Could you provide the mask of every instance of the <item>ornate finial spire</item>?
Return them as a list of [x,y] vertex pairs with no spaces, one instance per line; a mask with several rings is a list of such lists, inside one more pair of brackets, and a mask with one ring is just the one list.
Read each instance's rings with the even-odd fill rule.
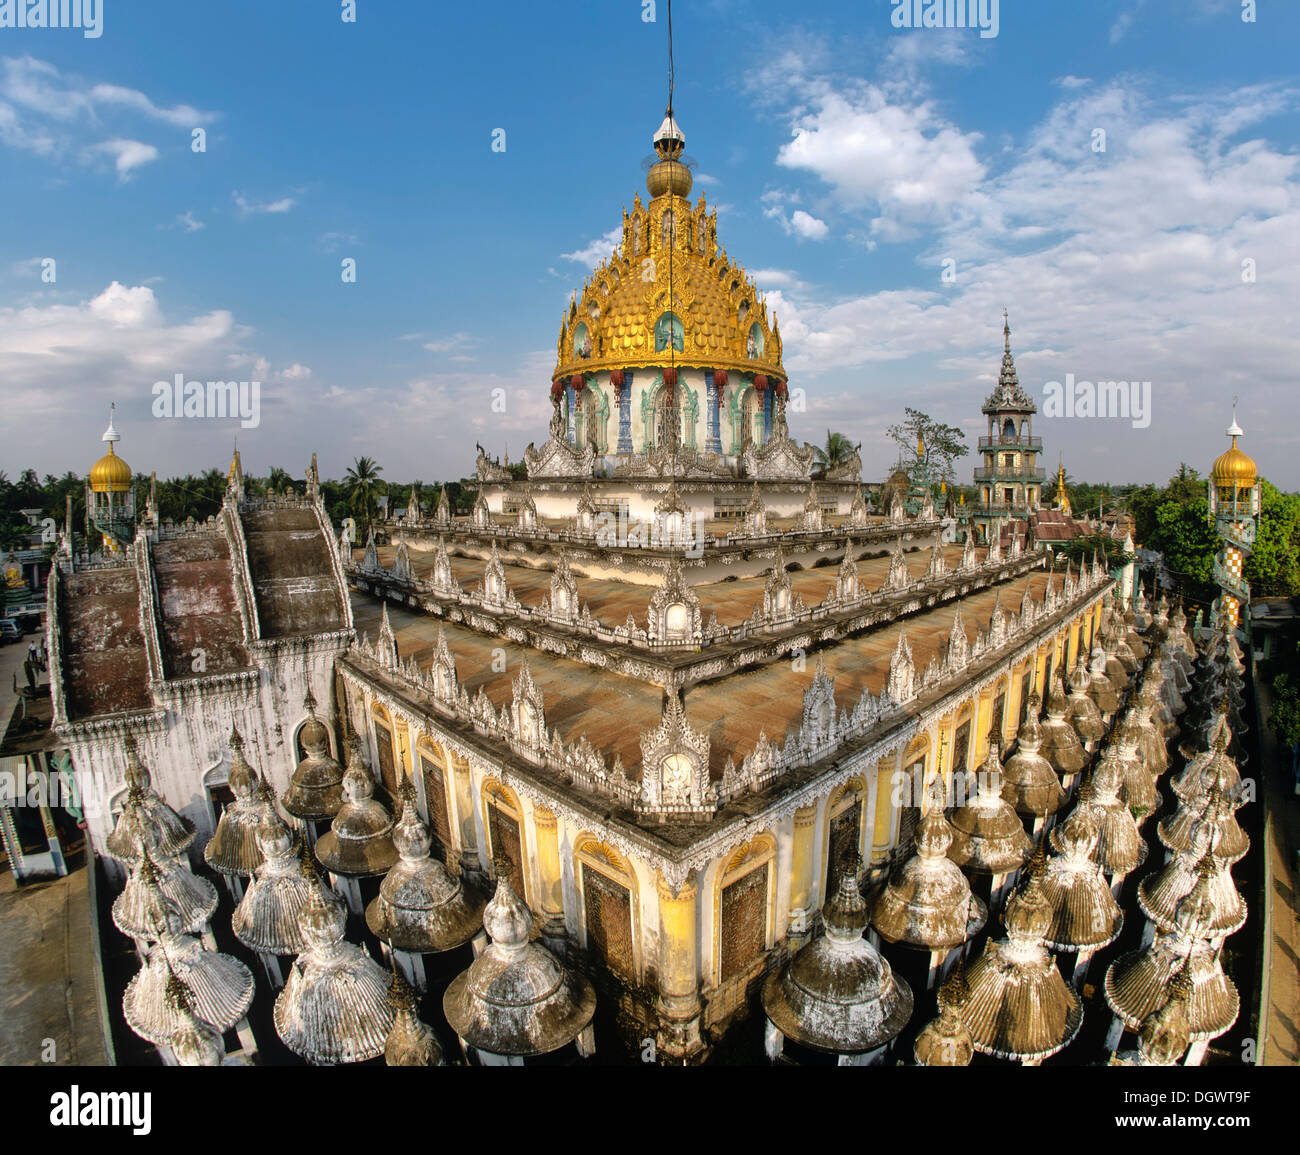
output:
[[119,441],[122,437],[116,430],[114,425],[115,411],[116,406],[114,402],[110,404],[110,422],[105,432],[102,437],[102,440],[110,444],[110,453],[112,450],[112,443]]
[[1237,410],[1238,398],[1234,395],[1233,402],[1232,423],[1226,431],[1227,435],[1233,438],[1232,446],[1236,448],[1236,441],[1237,437],[1244,435],[1244,431],[1239,425],[1237,421]]
[[1010,339],[1009,316],[1005,306],[1003,311],[1004,321],[1004,352],[1010,354]]

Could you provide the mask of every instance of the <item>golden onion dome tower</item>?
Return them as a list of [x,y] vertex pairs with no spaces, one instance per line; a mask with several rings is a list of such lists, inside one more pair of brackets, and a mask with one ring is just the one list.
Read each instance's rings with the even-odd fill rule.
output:
[[[572,299],[560,327],[551,396],[557,407],[564,403],[571,441],[593,445],[598,453],[625,455],[657,448],[664,437],[656,414],[665,395],[682,413],[682,446],[719,454],[739,453],[743,438],[739,427],[756,409],[769,429],[775,399],[785,397],[787,376],[782,364],[782,342],[775,316],[770,317],[763,296],[743,267],[729,258],[717,239],[717,210],[709,208],[703,195],[692,205],[690,161],[683,156],[685,137],[670,108],[653,138],[655,157],[645,178],[649,202],[636,195],[630,212],[623,211],[621,240],[613,254],[599,265]],[[582,415],[590,411],[600,415],[585,436],[576,426]]]
[[103,535],[105,547],[115,552],[120,545],[130,544],[134,533],[134,504],[132,488],[133,472],[129,464],[117,455],[114,446],[122,437],[114,426],[115,403],[110,409],[110,422],[102,438],[108,445],[108,452],[91,467],[88,478],[87,505],[91,522]]
[[1214,579],[1221,591],[1218,603],[1223,624],[1231,631],[1239,626],[1241,605],[1249,605],[1250,589],[1242,575],[1244,559],[1252,550],[1261,509],[1261,491],[1256,463],[1236,444],[1244,432],[1236,421],[1236,405],[1234,399],[1233,420],[1226,433],[1231,439],[1230,447],[1215,460],[1211,469],[1208,492],[1210,524],[1224,541],[1224,547],[1215,558]]

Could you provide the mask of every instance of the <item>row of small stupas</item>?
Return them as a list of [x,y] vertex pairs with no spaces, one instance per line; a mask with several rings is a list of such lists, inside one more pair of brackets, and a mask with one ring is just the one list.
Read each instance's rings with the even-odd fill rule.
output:
[[[995,743],[980,773],[975,798],[945,810],[941,775],[916,835],[914,851],[865,902],[854,882],[855,863],[843,863],[839,890],[824,910],[825,934],[769,978],[763,992],[770,1056],[778,1058],[789,1041],[852,1064],[882,1061],[909,1025],[916,997],[898,965],[933,984],[951,970],[938,995],[938,1017],[910,1036],[913,1056],[923,1065],[964,1066],[977,1054],[1033,1066],[1069,1048],[1083,1026],[1081,991],[1091,957],[1118,940],[1126,919],[1117,899],[1130,900],[1130,914],[1145,919],[1140,940],[1109,964],[1103,991],[1113,1022],[1105,1043],[1114,1063],[1144,1065],[1200,1064],[1212,1039],[1231,1029],[1239,1014],[1239,995],[1221,966],[1222,943],[1245,923],[1246,909],[1229,873],[1251,845],[1233,814],[1245,801],[1239,771],[1243,668],[1235,636],[1220,629],[1203,631],[1198,659],[1178,614],[1171,624],[1163,601],[1152,619],[1141,600],[1123,623],[1112,617],[1089,664],[1081,660],[1071,675],[1069,696],[1057,676],[1043,721],[1032,708],[1019,730],[1015,752],[1003,764]],[[1150,836],[1141,830],[1156,818],[1165,864],[1124,885],[1146,858]],[[1183,769],[1171,774],[1170,744],[1181,735],[1175,716],[1196,722],[1176,750]],[[1003,939],[987,923],[992,898],[1004,895]],[[1118,1051],[1126,1031],[1137,1035],[1137,1051]],[[1157,784],[1164,777],[1173,797],[1163,800]]]
[[[1242,664],[1233,635],[1205,629],[1197,663],[1180,612],[1170,620],[1163,602],[1149,615],[1142,596],[1126,615],[1110,611],[1087,662],[1080,653],[1067,693],[1058,671],[1043,720],[1034,694],[1005,764],[995,741],[971,795],[961,777],[938,768],[912,850],[864,901],[852,847],[837,864],[837,889],[823,912],[821,933],[768,976],[763,991],[770,1056],[779,1057],[786,1042],[851,1063],[881,1062],[915,1015],[912,987],[879,951],[926,960],[912,972],[932,983],[957,964],[939,995],[939,1017],[913,1035],[916,1062],[960,1066],[977,1053],[1033,1065],[1067,1048],[1082,1026],[1081,986],[1092,955],[1115,942],[1126,920],[1116,901],[1148,852],[1141,828],[1155,818],[1167,864],[1140,877],[1135,902],[1148,923],[1141,943],[1108,966],[1104,993],[1116,1020],[1107,1045],[1116,1050],[1126,1029],[1138,1035],[1138,1051],[1115,1061],[1160,1064],[1201,1062],[1209,1041],[1234,1025],[1240,1000],[1218,959],[1225,939],[1243,925],[1246,911],[1228,872],[1250,847],[1233,813],[1243,802],[1239,747]],[[273,1023],[284,1045],[310,1062],[440,1063],[443,1049],[418,1009],[427,988],[424,960],[465,949],[482,923],[491,944],[445,988],[439,1020],[477,1063],[515,1062],[571,1047],[579,1057],[595,1050],[593,986],[529,933],[535,920],[509,881],[511,863],[501,860],[492,903],[431,856],[433,840],[409,783],[399,792],[400,821],[374,795],[374,782],[355,743],[346,772],[329,754],[329,733],[313,716],[303,735],[306,753],[280,800],[243,757],[243,741],[231,735],[233,801],[224,811],[203,858],[238,897],[231,928],[277,989]],[[128,752],[128,795],[107,848],[130,868],[126,887],[113,906],[114,922],[139,943],[143,966],[123,998],[127,1022],[173,1062],[244,1061],[258,1049],[246,1026],[255,984],[249,966],[217,951],[205,929],[217,906],[217,892],[184,858],[194,827],[157,796],[133,746]],[[364,920],[388,957],[391,973],[344,936],[347,905],[360,914],[358,880],[381,878]],[[961,962],[1003,896],[1005,940],[988,933],[984,952],[968,965]],[[1204,721],[1182,732],[1182,769],[1174,774],[1168,744],[1180,736],[1175,716]],[[290,822],[310,838],[329,819],[309,855]],[[234,1030],[243,1050],[227,1054],[221,1034]],[[1161,806],[1162,777],[1178,803]],[[315,861],[336,881],[333,891],[318,878]],[[1069,957],[1068,982],[1057,964]]]

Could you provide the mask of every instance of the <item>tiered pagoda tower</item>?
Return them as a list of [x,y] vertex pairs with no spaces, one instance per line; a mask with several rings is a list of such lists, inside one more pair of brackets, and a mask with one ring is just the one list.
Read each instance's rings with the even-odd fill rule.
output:
[[1039,508],[1045,472],[1038,462],[1043,448],[1041,438],[1032,435],[1032,422],[1037,406],[1020,385],[1011,350],[1009,321],[1004,310],[1004,353],[997,385],[981,408],[988,419],[986,435],[979,438],[978,449],[984,463],[974,469],[974,481],[979,493],[969,515],[979,541],[988,543],[994,527],[1009,519],[1028,519],[1030,512]]

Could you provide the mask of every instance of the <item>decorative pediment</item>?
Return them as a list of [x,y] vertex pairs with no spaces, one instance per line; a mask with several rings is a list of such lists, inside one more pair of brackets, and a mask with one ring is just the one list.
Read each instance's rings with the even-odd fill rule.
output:
[[511,736],[521,749],[538,760],[542,757],[547,738],[543,695],[533,681],[528,663],[525,658],[513,682],[513,699],[510,714]]
[[970,645],[961,616],[959,607],[955,613],[952,626],[950,630],[948,642],[947,663],[954,672],[961,669],[968,663],[970,652]]
[[434,554],[431,582],[433,590],[440,595],[459,598],[461,590],[452,572],[450,559],[446,546],[445,539],[440,536]]
[[579,534],[588,535],[594,535],[597,527],[597,512],[589,481],[584,486],[576,507],[576,529]]
[[794,603],[790,578],[785,568],[785,560],[782,552],[779,548],[765,586],[762,607],[762,615],[769,620],[784,618],[790,616],[793,611]]
[[963,552],[961,562],[961,569],[964,571],[970,571],[976,568],[976,552],[972,533],[968,529],[963,547]]
[[693,642],[697,644],[702,640],[702,614],[698,598],[693,589],[685,582],[681,560],[674,557],[665,572],[663,584],[652,597],[649,605],[648,638],[653,643]]
[[1001,540],[1001,524],[999,523],[991,527],[989,532],[990,544],[985,560],[987,565],[1002,561]]
[[717,793],[709,780],[709,737],[689,727],[680,699],[675,692],[669,692],[659,727],[641,736],[642,761],[640,797],[637,808],[646,813],[665,815],[709,814],[715,810],[718,802]]
[[901,590],[910,584],[911,580],[910,572],[903,554],[900,539],[897,543],[892,557],[889,571],[885,584],[885,590]]
[[758,480],[803,480],[807,478],[815,455],[813,447],[797,448],[787,435],[783,435],[774,428],[773,436],[760,449],[751,443],[746,447],[741,458],[744,475]]
[[1001,592],[1000,587],[996,593],[994,606],[992,610],[988,631],[989,644],[993,648],[1000,646],[1007,640],[1007,616],[1001,604]]
[[504,606],[518,604],[507,584],[505,570],[494,540],[492,547],[491,554],[484,572],[482,587],[482,596],[485,603],[496,606]]
[[837,715],[834,694],[834,680],[828,676],[823,658],[819,656],[812,682],[804,694],[803,701],[801,743],[806,754],[834,745],[838,739]]
[[669,481],[668,490],[654,508],[652,535],[652,543],[663,546],[687,544],[687,538],[689,530],[689,510],[679,497],[674,478]]
[[553,437],[539,451],[530,443],[524,452],[524,460],[529,478],[572,477],[592,477],[597,454],[596,448],[590,444],[585,444],[579,452],[566,439]]
[[536,531],[539,527],[539,517],[535,502],[529,489],[525,486],[518,508],[518,527],[523,530]]
[[508,481],[512,478],[509,470],[501,466],[498,460],[489,458],[482,445],[477,445],[478,453],[476,461],[476,474],[479,481],[494,482]]
[[753,485],[751,497],[745,511],[745,533],[754,536],[762,536],[768,534],[766,506],[760,494],[756,480]]
[[381,607],[381,622],[379,634],[375,649],[376,661],[386,669],[397,669],[400,664],[397,645],[388,614],[386,601]]
[[892,524],[903,524],[907,519],[905,506],[901,495],[896,493],[891,502],[889,512],[889,522]]
[[392,573],[395,580],[405,583],[409,583],[413,580],[409,548],[403,535],[398,544]]
[[927,490],[920,505],[917,517],[923,521],[933,521],[936,515],[932,495]]
[[930,560],[926,575],[927,580],[933,580],[942,577],[947,571],[947,566],[941,545],[937,543],[932,548]]
[[801,520],[801,528],[808,532],[819,532],[823,529],[824,519],[820,501],[817,494],[815,481],[811,481],[809,485],[808,497],[805,503]]
[[916,677],[912,651],[905,634],[905,630],[900,629],[897,645],[891,660],[886,689],[891,700],[895,703],[905,703],[913,697]]
[[451,525],[452,519],[452,510],[445,483],[441,489],[434,518],[435,524],[441,527],[447,527]]
[[434,696],[442,702],[454,706],[458,696],[458,678],[454,660],[447,644],[443,628],[440,623],[436,642],[434,655],[430,669],[430,679]]
[[490,510],[483,491],[480,489],[472,510],[472,523],[476,529],[490,529],[492,524]]
[[834,592],[834,597],[837,601],[846,602],[858,599],[862,592],[859,566],[852,556],[852,542],[846,544],[845,553],[838,570]]
[[552,616],[570,622],[579,616],[579,596],[576,582],[571,572],[566,551],[561,550],[557,564],[550,581],[549,605]]
[[419,525],[422,515],[420,494],[418,488],[413,486],[409,494],[406,512],[406,521],[409,526],[414,527]]
[[373,527],[369,531],[362,564],[363,570],[375,572],[380,569]]
[[849,510],[848,525],[857,528],[865,527],[868,522],[868,509],[860,488],[855,489],[854,498]]

